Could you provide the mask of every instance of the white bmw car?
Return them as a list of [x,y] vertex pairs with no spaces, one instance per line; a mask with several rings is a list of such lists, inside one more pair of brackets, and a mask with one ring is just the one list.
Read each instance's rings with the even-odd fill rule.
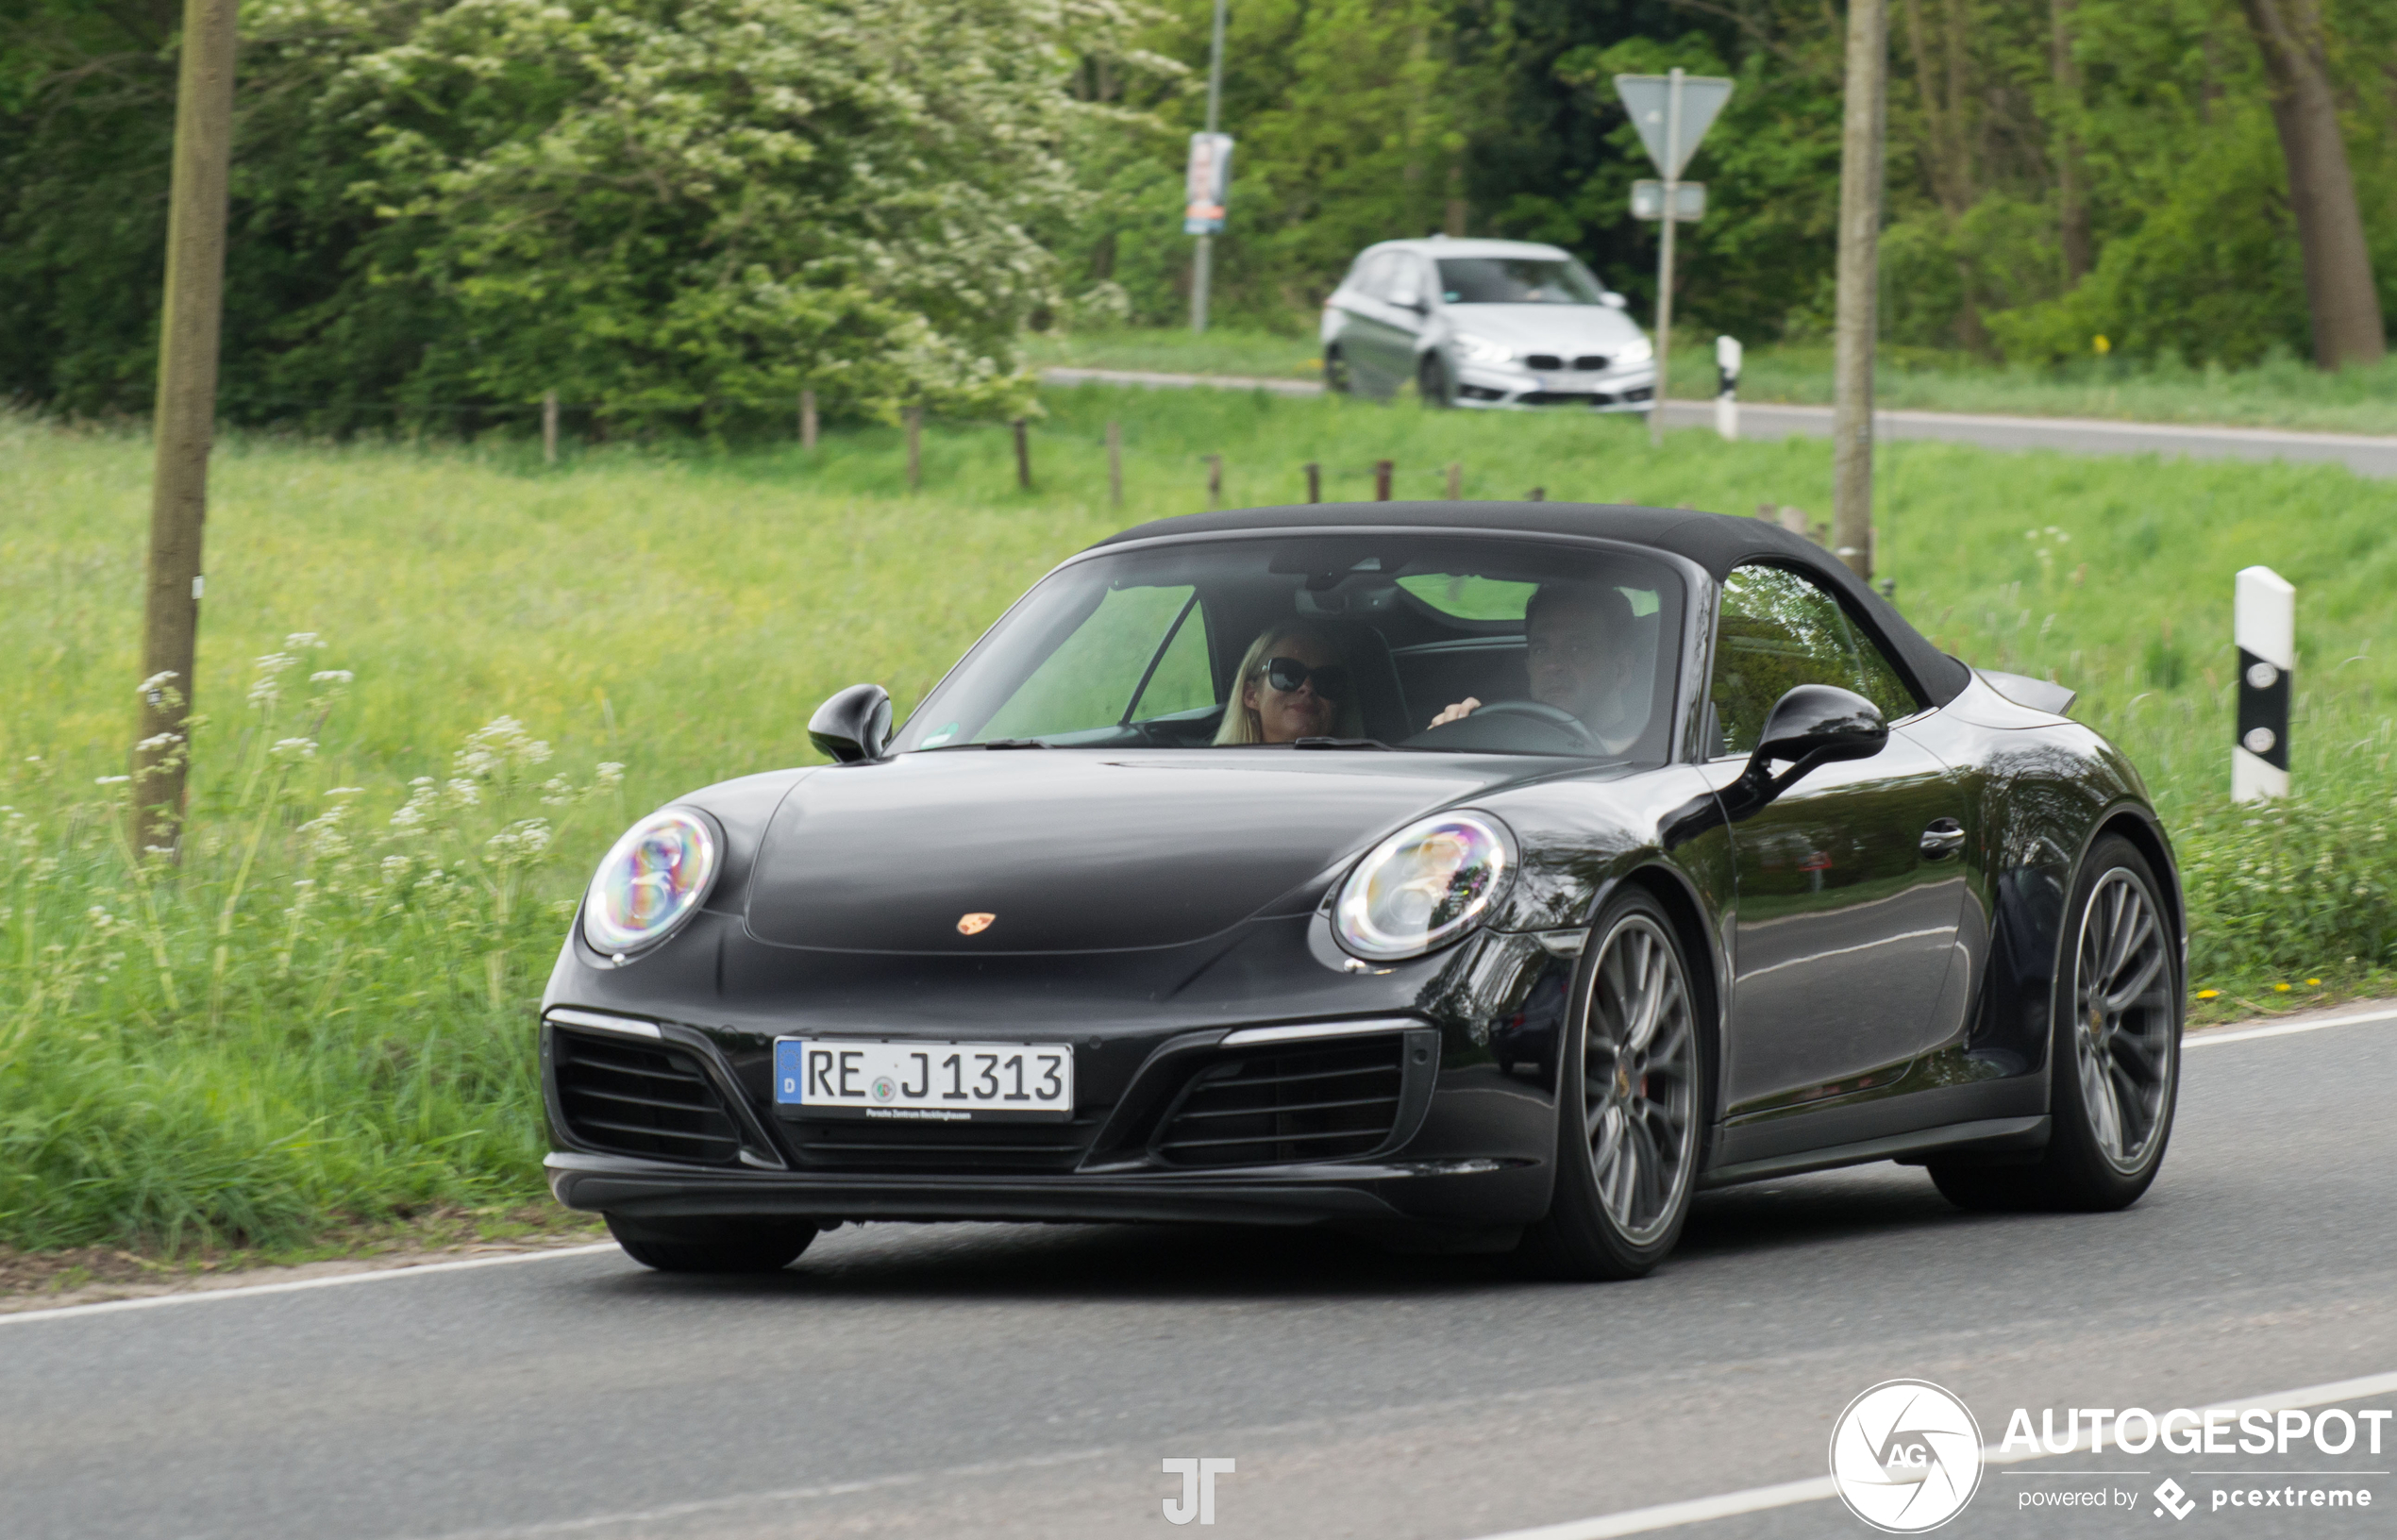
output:
[[1572,408],[1608,411],[1647,411],[1653,403],[1655,378],[1652,343],[1624,310],[1625,302],[1567,251],[1543,243],[1436,237],[1378,243],[1360,254],[1325,307],[1321,326],[1325,377],[1331,389],[1385,399],[1412,381],[1424,400],[1439,406],[1487,408]]

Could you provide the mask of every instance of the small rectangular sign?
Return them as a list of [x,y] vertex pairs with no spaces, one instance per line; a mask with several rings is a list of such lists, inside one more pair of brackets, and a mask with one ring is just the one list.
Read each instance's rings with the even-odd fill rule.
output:
[[[1664,183],[1653,179],[1641,179],[1634,182],[1631,202],[1632,212],[1636,219],[1653,221],[1661,219],[1665,199]],[[1706,202],[1706,188],[1703,182],[1682,182],[1675,185],[1675,218],[1677,222],[1693,223],[1703,217]]]
[[1231,161],[1233,149],[1232,135],[1200,132],[1191,134],[1186,175],[1184,231],[1190,234],[1217,234],[1225,227]]

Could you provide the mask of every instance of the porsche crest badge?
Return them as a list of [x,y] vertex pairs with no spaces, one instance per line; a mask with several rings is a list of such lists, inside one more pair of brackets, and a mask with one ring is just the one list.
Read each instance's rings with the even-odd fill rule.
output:
[[964,914],[959,920],[956,928],[961,934],[969,936],[977,934],[989,927],[996,918],[994,913],[978,912]]

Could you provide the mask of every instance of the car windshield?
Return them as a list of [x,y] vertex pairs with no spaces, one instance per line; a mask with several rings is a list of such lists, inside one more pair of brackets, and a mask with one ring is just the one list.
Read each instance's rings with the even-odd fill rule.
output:
[[1568,259],[1491,258],[1443,258],[1436,262],[1444,301],[1449,304],[1517,304],[1596,305],[1602,302],[1603,288],[1581,262]]
[[1100,553],[1054,572],[1005,615],[913,714],[893,744],[900,751],[997,746],[1112,749],[1287,745],[1569,755],[1654,763],[1667,761],[1684,588],[1673,567],[1653,556],[1606,544],[1468,536],[1363,533],[1223,539]]

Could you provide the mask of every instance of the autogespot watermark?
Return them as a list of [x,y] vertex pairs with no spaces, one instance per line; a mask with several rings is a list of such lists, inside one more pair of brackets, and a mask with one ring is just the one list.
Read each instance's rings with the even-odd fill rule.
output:
[[1871,1527],[1891,1533],[1918,1533],[1945,1524],[1970,1501],[1981,1480],[1983,1460],[1979,1427],[1963,1402],[1945,1389],[1924,1381],[1900,1380],[1876,1384],[1852,1400],[1835,1423],[1829,1460],[1835,1488],[1850,1511]]
[[[2392,1410],[2233,1406],[2155,1412],[2137,1407],[2045,1409],[2013,1408],[1996,1448],[1984,1448],[1977,1421],[1960,1398],[1929,1381],[1895,1380],[1872,1386],[1851,1401],[1835,1424],[1829,1456],[1834,1487],[1852,1513],[1875,1530],[1907,1535],[1944,1525],[1974,1499],[1987,1464],[2011,1465],[2070,1455],[2137,1457],[2160,1454],[2196,1460],[2195,1467],[2170,1473],[2149,1469],[2019,1470],[2010,1506],[2026,1513],[2102,1509],[2174,1523],[2208,1514],[2248,1515],[2263,1510],[2355,1511],[2374,1506],[2374,1490],[2361,1479],[2390,1474],[2386,1467],[2361,1468],[2381,1454]],[[2231,1468],[2238,1460],[2292,1459],[2305,1460],[2307,1469]]]

